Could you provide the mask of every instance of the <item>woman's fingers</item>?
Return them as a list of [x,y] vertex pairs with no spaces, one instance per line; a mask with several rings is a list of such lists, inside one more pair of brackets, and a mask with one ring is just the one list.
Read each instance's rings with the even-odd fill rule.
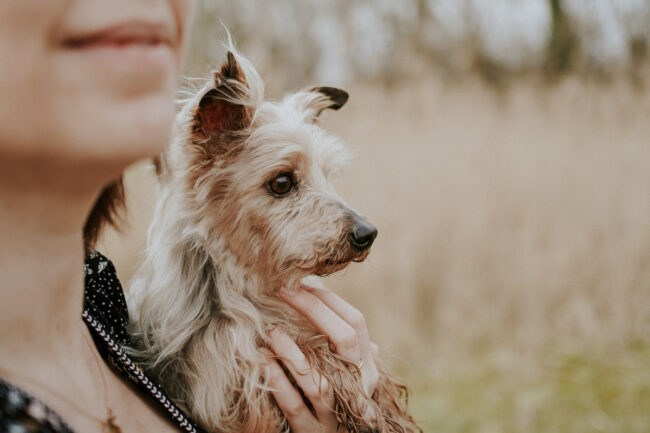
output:
[[299,392],[292,384],[276,360],[269,360],[268,367],[268,383],[272,389],[272,393],[279,407],[287,419],[293,432],[308,432],[316,422],[315,418],[305,403]]
[[270,345],[274,353],[282,358],[285,364],[288,364],[292,371],[297,373],[301,376],[307,375],[311,368],[304,354],[287,334],[278,328],[273,328],[268,332]]
[[361,350],[360,335],[354,327],[343,319],[331,308],[315,295],[306,290],[299,290],[291,292],[280,291],[280,295],[285,301],[309,320],[325,335],[329,338],[337,353],[356,365],[358,365],[363,359]]
[[291,338],[285,333],[276,327],[269,334],[269,339],[270,345],[273,351],[282,361],[285,366],[289,371],[300,388],[313,407],[319,420],[328,419],[332,414],[332,409],[334,402],[334,398],[327,381],[314,369],[309,364],[304,354]]
[[[346,346],[334,341],[337,352],[359,367],[361,371],[362,384],[369,395],[373,393],[378,381],[379,375],[374,359],[376,347],[369,339],[369,334],[365,319],[362,313],[338,295],[325,287],[318,281],[316,286],[311,281],[309,285],[303,285],[301,290],[292,293],[282,294],[283,299],[303,314],[311,321],[326,335],[333,341],[336,337],[328,332],[317,322],[325,320],[331,330],[336,327],[335,322],[339,322],[338,327],[346,328],[339,323],[343,322],[354,330],[356,346],[355,350],[340,350]],[[318,299],[322,304],[316,302],[309,295]]]
[[318,298],[347,323],[355,329],[359,337],[360,347],[364,359],[369,352],[370,354],[369,336],[367,326],[364,315],[358,310],[334,292],[328,289],[323,286],[319,287],[315,287],[303,284],[303,288]]

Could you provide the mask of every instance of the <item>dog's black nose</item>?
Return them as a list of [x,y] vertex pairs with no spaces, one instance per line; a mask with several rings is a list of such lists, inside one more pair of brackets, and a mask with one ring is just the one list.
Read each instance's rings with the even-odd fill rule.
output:
[[353,247],[361,251],[364,251],[370,248],[378,234],[377,229],[367,221],[358,217],[354,223],[354,227],[350,235],[350,240]]

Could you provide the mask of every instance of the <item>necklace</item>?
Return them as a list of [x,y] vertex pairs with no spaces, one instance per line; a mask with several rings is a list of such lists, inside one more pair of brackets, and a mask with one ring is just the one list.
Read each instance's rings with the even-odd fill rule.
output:
[[104,391],[104,400],[107,413],[107,418],[103,421],[93,416],[93,419],[99,422],[103,433],[122,433],[121,428],[117,425],[115,416],[111,408],[109,403],[108,388],[105,376],[102,367],[95,349],[88,339],[87,334],[84,334],[85,339],[93,356],[94,359],[102,380]]
[[101,364],[95,351],[93,346],[88,339],[87,335],[83,336],[92,354],[101,378],[104,390],[104,401],[107,412],[106,418],[103,419],[88,412],[66,396],[47,385],[43,383],[26,376],[18,375],[0,367],[0,371],[7,376],[13,376],[47,390],[52,394],[58,397],[78,412],[98,423],[102,433],[122,433],[121,429],[117,423],[116,418],[109,404],[108,388]]

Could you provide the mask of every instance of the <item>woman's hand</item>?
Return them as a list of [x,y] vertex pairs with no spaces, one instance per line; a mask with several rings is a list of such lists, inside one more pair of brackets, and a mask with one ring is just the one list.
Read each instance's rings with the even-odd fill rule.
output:
[[[272,359],[269,364],[269,384],[274,389],[273,394],[278,405],[285,415],[294,433],[321,432],[337,432],[338,424],[333,410],[334,398],[328,382],[318,372],[311,368],[305,356],[292,339],[281,330],[276,328],[270,332],[270,344],[275,354],[288,362],[282,363],[289,371],[313,407],[314,414],[306,405],[300,393],[292,384],[278,363]],[[359,367],[364,390],[370,395],[374,392],[379,376],[374,360],[373,353],[378,349],[370,341],[364,315],[340,297],[325,287],[317,287],[303,286],[303,290],[290,293],[284,292],[279,293],[285,301],[308,319],[327,337],[337,353]]]

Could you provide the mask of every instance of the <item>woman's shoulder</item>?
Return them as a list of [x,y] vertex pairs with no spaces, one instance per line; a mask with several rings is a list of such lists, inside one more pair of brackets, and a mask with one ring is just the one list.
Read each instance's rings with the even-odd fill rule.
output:
[[[194,433],[202,432],[194,422],[181,411],[166,395],[162,389],[145,374],[128,354],[125,349],[130,343],[127,327],[129,319],[125,296],[111,261],[96,251],[88,251],[84,270],[86,286],[82,317],[89,329],[99,351],[107,363],[119,373],[123,378],[131,381],[142,395],[152,400],[182,432]],[[52,410],[44,404],[24,391],[0,378],[0,432],[17,433],[72,433],[72,429]]]
[[[111,262],[105,257],[95,251],[90,251],[87,255],[84,269],[86,288],[84,298],[84,316],[92,315],[115,341],[125,346],[130,342],[126,327],[128,323],[128,312],[123,291]],[[72,429],[49,407],[17,386],[11,384],[0,378],[0,432],[23,433],[39,432],[48,433],[72,433]],[[107,355],[107,351],[98,345],[103,355]],[[94,333],[95,343],[99,342]]]

